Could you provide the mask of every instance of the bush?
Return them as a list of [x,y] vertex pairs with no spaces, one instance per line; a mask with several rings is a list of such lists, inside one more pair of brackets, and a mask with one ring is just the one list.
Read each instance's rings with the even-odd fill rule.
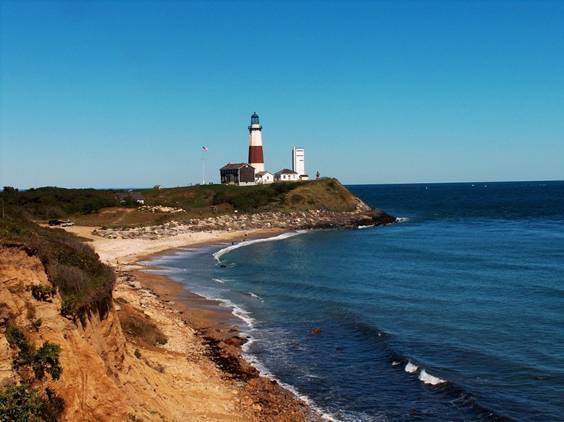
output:
[[140,359],[141,357],[141,351],[140,353],[139,349],[135,349],[134,354],[137,359]]
[[47,372],[55,380],[59,379],[62,372],[62,368],[59,361],[59,356],[61,349],[59,345],[48,342],[45,342],[37,351],[29,341],[21,329],[11,322],[7,325],[6,338],[11,348],[19,348],[18,353],[13,362],[15,368],[30,367],[33,371],[36,380],[42,380]]
[[55,292],[55,289],[51,286],[38,285],[34,285],[31,289],[32,295],[36,300],[41,301],[50,301],[52,296],[54,296]]
[[22,330],[17,327],[13,322],[9,322],[6,329],[6,338],[10,347],[19,349],[18,353],[13,362],[14,367],[17,368],[28,365],[33,361],[34,348],[25,335]]
[[165,345],[168,339],[164,333],[147,317],[129,305],[123,304],[118,314],[122,329],[127,336],[132,337],[136,340],[144,344],[151,346]]
[[62,368],[59,361],[59,356],[61,349],[59,345],[47,342],[45,342],[41,348],[34,353],[32,366],[36,379],[41,380],[45,377],[45,372],[49,373],[54,380],[58,380],[62,372]]
[[64,409],[64,400],[58,396],[51,390],[47,388],[43,394],[25,383],[21,385],[9,385],[0,391],[0,421],[21,421],[38,422],[42,421],[51,422],[57,421],[61,415]]

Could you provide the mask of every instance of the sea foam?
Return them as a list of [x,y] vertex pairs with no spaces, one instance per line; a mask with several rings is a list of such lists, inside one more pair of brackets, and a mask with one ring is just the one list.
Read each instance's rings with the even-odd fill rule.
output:
[[446,380],[434,376],[428,373],[427,373],[425,369],[422,369],[419,375],[418,379],[424,383],[427,384],[432,385],[436,385],[441,384],[446,382]]
[[418,366],[413,364],[412,362],[408,361],[404,369],[406,373],[407,372],[410,373],[414,373],[418,371],[419,367]]
[[281,240],[296,236],[308,232],[305,230],[298,230],[291,232],[283,233],[279,235],[267,238],[262,238],[244,241],[228,246],[214,253],[213,256],[220,263],[220,258],[227,253],[239,248],[253,244],[258,243],[273,241]]

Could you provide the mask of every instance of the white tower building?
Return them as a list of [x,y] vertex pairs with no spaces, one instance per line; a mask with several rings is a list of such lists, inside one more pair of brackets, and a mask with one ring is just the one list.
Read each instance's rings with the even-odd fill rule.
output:
[[255,168],[255,174],[261,172],[265,172],[262,141],[262,127],[259,121],[259,117],[255,111],[251,117],[251,124],[248,128],[249,130],[249,147],[248,162],[251,166]]
[[292,150],[292,170],[297,173],[300,178],[306,175],[305,168],[305,152],[303,148],[299,148],[294,146]]

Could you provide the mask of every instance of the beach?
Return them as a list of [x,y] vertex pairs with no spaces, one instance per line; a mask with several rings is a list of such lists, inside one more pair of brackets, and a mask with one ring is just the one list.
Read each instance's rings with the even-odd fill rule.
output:
[[121,322],[131,315],[142,315],[149,318],[167,337],[166,344],[155,346],[129,335],[125,328],[126,346],[134,354],[141,355],[149,367],[158,369],[150,371],[151,377],[136,378],[125,385],[133,392],[154,388],[156,396],[134,399],[139,394],[128,394],[131,406],[138,412],[138,416],[152,420],[156,409],[166,417],[178,420],[262,420],[293,421],[321,419],[303,401],[271,379],[261,376],[257,370],[241,356],[241,347],[245,342],[236,326],[237,320],[230,310],[213,301],[188,291],[185,286],[152,271],[157,269],[146,262],[177,248],[195,248],[215,244],[245,241],[250,239],[270,237],[282,233],[283,229],[264,229],[184,233],[173,236],[161,236],[157,239],[108,239],[92,234],[94,227],[74,226],[66,229],[87,240],[103,261],[113,267],[117,275],[117,282],[113,293],[115,309]]

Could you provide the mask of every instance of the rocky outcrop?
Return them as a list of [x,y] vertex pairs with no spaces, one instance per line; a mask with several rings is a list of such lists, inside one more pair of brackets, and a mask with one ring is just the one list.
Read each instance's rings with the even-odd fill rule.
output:
[[191,219],[181,223],[173,221],[157,226],[151,226],[127,228],[102,228],[94,230],[93,234],[106,238],[113,239],[121,238],[126,239],[130,238],[153,239],[173,236],[185,233],[203,231],[227,231],[278,228],[291,230],[306,229],[337,228],[353,228],[361,226],[371,226],[394,223],[396,219],[380,210],[373,210],[359,200],[357,210],[352,212],[340,212],[325,210],[318,210],[283,212],[265,212],[249,214],[229,214],[199,219]]

